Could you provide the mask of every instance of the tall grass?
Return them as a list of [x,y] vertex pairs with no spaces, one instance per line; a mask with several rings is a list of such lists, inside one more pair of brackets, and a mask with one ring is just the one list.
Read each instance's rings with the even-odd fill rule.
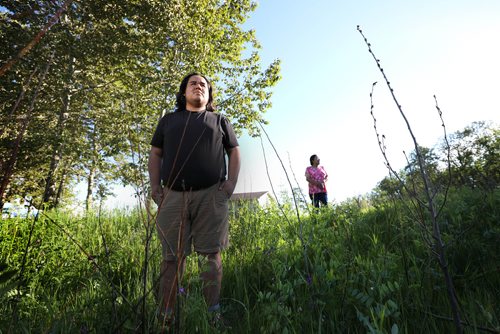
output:
[[[297,233],[299,227],[290,203],[283,207],[289,218],[285,221],[282,210],[272,203],[264,208],[244,206],[232,212],[230,229],[231,247],[223,253],[224,273],[221,304],[224,316],[231,327],[227,332],[245,333],[395,333],[450,332],[454,329],[445,289],[439,271],[404,205],[386,202],[360,207],[354,199],[312,214],[304,212],[301,218],[302,232],[309,268],[304,268],[304,249]],[[75,217],[67,213],[49,212],[36,222],[28,252],[24,254],[32,220],[2,219],[0,226],[0,263],[6,264],[5,269],[21,273],[22,259],[26,256],[25,266],[22,276],[0,279],[0,332],[5,333],[31,332],[54,333],[167,332],[157,318],[156,286],[161,255],[159,242],[154,234],[149,254],[145,296],[143,290],[146,232],[139,211],[114,211],[103,214]],[[500,191],[487,193],[466,189],[450,191],[442,229],[448,249],[450,269],[457,283],[456,288],[468,332],[500,331],[499,306],[499,242]],[[202,296],[196,255],[188,259],[179,299],[178,332],[183,333],[213,333],[218,332],[209,326],[205,303]],[[140,312],[144,300],[146,315]]]

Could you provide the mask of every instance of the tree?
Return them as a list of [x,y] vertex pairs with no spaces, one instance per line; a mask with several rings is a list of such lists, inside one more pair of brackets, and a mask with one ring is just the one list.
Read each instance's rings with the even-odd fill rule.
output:
[[[87,203],[91,202],[92,191],[114,179],[141,188],[145,183],[145,156],[155,124],[164,113],[173,109],[175,93],[182,77],[190,71],[199,71],[211,78],[217,88],[216,95],[221,111],[229,117],[239,134],[246,128],[250,134],[257,134],[256,122],[265,122],[263,114],[271,105],[271,89],[279,79],[279,61],[274,62],[262,71],[258,52],[260,46],[253,31],[243,31],[242,25],[257,5],[249,0],[218,1],[214,0],[166,1],[147,0],[143,1],[96,0],[92,1],[73,1],[41,40],[1,78],[0,105],[4,106],[0,119],[5,128],[14,129],[0,135],[0,153],[11,152],[11,143],[18,134],[12,113],[26,113],[28,103],[21,96],[33,96],[35,78],[28,80],[35,69],[40,70],[53,53],[53,61],[32,111],[33,116],[20,143],[19,153],[4,198],[24,195],[28,190],[35,196],[40,196],[49,207],[59,203],[61,194],[75,181],[85,176],[88,183]],[[33,38],[66,3],[62,1],[31,0],[21,3],[13,0],[3,1],[1,43],[6,46],[0,53],[2,63],[15,56],[20,48],[30,43]],[[2,178],[5,174],[5,161],[2,161]]]
[[460,131],[453,133],[450,137],[450,141],[451,154],[450,158],[452,167],[452,181],[454,186],[465,186],[473,188],[480,188],[488,190],[492,190],[496,188],[500,185],[500,129],[493,124],[482,121],[483,122],[474,122]]

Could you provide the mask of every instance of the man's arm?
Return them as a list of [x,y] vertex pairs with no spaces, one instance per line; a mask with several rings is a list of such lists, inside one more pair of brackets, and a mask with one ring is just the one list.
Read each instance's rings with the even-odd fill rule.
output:
[[163,193],[160,176],[162,157],[162,149],[154,146],[152,146],[149,156],[148,165],[148,169],[150,181],[151,189],[151,195],[156,204],[160,205],[162,201]]
[[228,176],[227,180],[222,183],[219,189],[225,191],[229,196],[233,194],[238,178],[241,164],[241,160],[240,151],[238,146],[227,150],[228,156]]

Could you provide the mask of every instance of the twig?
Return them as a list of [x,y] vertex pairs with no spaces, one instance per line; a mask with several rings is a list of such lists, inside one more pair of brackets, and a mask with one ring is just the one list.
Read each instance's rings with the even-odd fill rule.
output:
[[445,187],[445,192],[443,201],[441,205],[438,210],[438,214],[439,216],[441,212],[445,205],[447,201],[449,188],[450,188],[452,180],[451,163],[451,148],[448,139],[448,137],[445,124],[442,116],[442,112],[438,104],[438,102],[436,96],[434,95],[435,102],[435,106],[439,116],[442,123],[443,130],[444,134],[444,139],[446,147],[447,157],[447,165],[448,177],[448,181]]

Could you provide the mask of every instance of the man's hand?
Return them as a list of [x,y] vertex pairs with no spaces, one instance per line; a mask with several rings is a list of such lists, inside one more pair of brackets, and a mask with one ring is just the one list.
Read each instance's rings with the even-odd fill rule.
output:
[[222,191],[226,192],[226,193],[229,199],[233,193],[235,188],[235,183],[230,180],[226,180],[222,182],[219,187],[219,190]]
[[148,170],[150,179],[151,189],[151,194],[152,198],[157,205],[160,206],[163,198],[163,190],[161,184],[160,172],[161,168],[162,156],[162,149],[154,146],[152,146],[151,149],[148,162]]
[[238,146],[237,146],[227,150],[228,156],[228,176],[227,174],[228,179],[224,181],[220,184],[219,189],[225,191],[229,198],[233,194],[238,178],[241,162],[240,151]]
[[162,185],[154,185],[156,186],[152,186],[152,188],[151,195],[154,202],[159,206],[160,206],[163,200],[163,190],[161,186]]

